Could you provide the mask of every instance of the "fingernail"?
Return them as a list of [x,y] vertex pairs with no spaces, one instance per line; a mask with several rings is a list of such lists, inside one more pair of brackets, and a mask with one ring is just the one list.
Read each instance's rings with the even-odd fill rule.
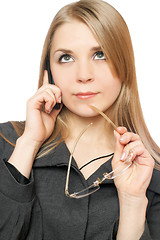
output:
[[125,152],[123,152],[123,153],[120,160],[124,160],[125,156]]
[[116,131],[114,129],[114,136],[116,139]]
[[50,114],[52,110],[49,110],[48,109],[47,114]]
[[127,160],[130,162],[131,161],[134,154],[133,155],[133,150],[129,150],[129,154]]
[[60,103],[61,103],[62,100],[61,97],[59,97],[57,102]]
[[49,112],[48,110],[48,114],[50,114],[52,112],[53,108],[50,108]]
[[120,141],[124,141],[125,138],[122,136],[120,139]]

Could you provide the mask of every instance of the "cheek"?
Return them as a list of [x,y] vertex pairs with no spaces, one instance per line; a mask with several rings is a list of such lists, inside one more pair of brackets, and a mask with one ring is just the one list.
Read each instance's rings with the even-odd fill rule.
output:
[[69,86],[69,83],[70,85],[73,78],[73,71],[70,70],[70,68],[67,68],[63,67],[63,68],[58,66],[54,66],[56,67],[53,67],[51,71],[52,71],[52,75],[56,86],[61,87],[59,88],[63,88],[61,90],[67,86]]
[[54,71],[53,69],[52,73],[53,72],[52,74],[55,85],[61,89],[62,92],[64,88],[65,89],[68,84],[68,81],[67,76],[69,75],[65,75],[62,71],[56,71],[58,70]]
[[116,100],[119,95],[120,91],[121,91],[122,83],[120,79],[114,74],[113,75],[111,71],[106,71],[106,74],[102,76],[102,73],[101,75],[101,79],[103,79],[101,87],[103,94],[103,99],[105,99],[105,103],[107,104],[107,107],[110,107]]
[[116,100],[120,92],[122,84],[120,80],[119,79],[115,79],[115,77],[112,82],[111,80],[111,84],[110,84],[108,89],[109,93],[113,100],[114,102]]
[[100,80],[103,86],[104,87],[110,89],[110,88],[117,89],[121,88],[121,84],[122,84],[120,79],[118,77],[113,67],[108,64],[107,65],[105,61],[104,64],[98,65],[96,68],[95,74],[96,78]]
[[[101,79],[102,85],[101,84],[102,89],[104,89],[106,93],[110,95],[115,94],[115,95],[119,93],[121,88],[122,84],[121,80],[115,75],[117,74],[112,74],[112,72],[108,69],[109,70],[105,72],[105,74],[102,72],[99,73],[99,79]],[[104,74],[101,74],[102,73]]]
[[55,77],[55,84],[59,89],[60,87],[60,89],[62,93],[62,102],[66,96],[67,98],[67,96],[69,92],[69,88],[70,84],[68,82],[66,78],[64,82],[64,79],[60,80],[62,79],[56,79]]
[[59,74],[53,74],[53,78],[56,86],[61,90],[62,94],[62,101],[63,103],[66,102],[67,98],[68,100],[69,98],[71,82],[71,78],[68,78],[68,74],[67,76],[61,73]]
[[116,95],[117,92],[117,95],[120,91],[122,84],[120,80],[118,79],[114,79],[116,78],[112,79],[112,80],[109,85],[109,90],[112,90],[112,94],[114,91]]

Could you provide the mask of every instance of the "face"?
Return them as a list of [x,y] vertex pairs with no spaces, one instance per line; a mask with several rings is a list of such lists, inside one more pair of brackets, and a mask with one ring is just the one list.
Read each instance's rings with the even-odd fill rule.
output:
[[112,72],[109,66],[108,61],[105,57],[100,46],[93,35],[91,31],[87,26],[87,25],[77,20],[73,20],[72,22],[61,25],[56,31],[53,38],[50,57],[51,69],[52,74],[55,84],[61,89],[62,93],[62,100],[64,105],[72,112],[77,115],[85,117],[89,117],[95,114],[89,107],[88,104],[93,105],[105,112],[109,108],[110,108],[117,98],[119,94],[121,87],[121,82],[119,78],[114,74]]

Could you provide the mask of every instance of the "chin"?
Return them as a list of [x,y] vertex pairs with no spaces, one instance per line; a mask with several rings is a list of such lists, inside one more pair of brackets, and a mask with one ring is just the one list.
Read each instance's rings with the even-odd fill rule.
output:
[[113,102],[111,101],[107,101],[109,102],[102,100],[102,99],[98,101],[94,101],[91,99],[90,101],[86,101],[82,102],[73,101],[63,102],[66,107],[72,113],[78,116],[88,118],[98,116],[99,114],[92,109],[91,109],[89,105],[95,106],[97,108],[103,112],[107,112],[107,111],[113,104]]
[[89,118],[95,117],[95,116],[99,115],[99,114],[90,108],[89,105],[92,105],[96,107],[102,111],[106,111],[107,110],[106,108],[101,106],[101,107],[97,105],[99,104],[83,104],[85,105],[74,106],[69,108],[70,111],[76,115],[80,117]]

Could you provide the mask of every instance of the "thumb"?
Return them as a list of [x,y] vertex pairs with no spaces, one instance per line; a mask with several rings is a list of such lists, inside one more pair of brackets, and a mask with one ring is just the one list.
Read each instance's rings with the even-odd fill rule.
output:
[[114,131],[115,143],[115,148],[113,162],[113,166],[115,163],[115,167],[116,167],[121,158],[123,153],[124,145],[123,146],[120,142],[120,139],[121,135],[116,131]]

